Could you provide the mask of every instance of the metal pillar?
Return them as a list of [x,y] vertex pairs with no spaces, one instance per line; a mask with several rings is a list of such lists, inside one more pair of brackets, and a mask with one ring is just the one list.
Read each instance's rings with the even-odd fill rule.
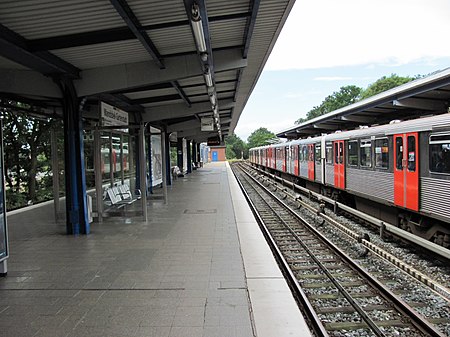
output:
[[[148,146],[148,150],[147,157],[146,165],[148,166],[148,170],[147,189],[150,194],[153,194],[153,179],[152,154],[152,145],[151,134],[149,133],[146,138]],[[149,129],[150,131],[150,126]]]
[[183,138],[178,138],[177,141],[177,165],[182,173],[183,171]]
[[97,214],[97,221],[102,224],[103,218],[103,188],[102,184],[101,151],[101,143],[100,132],[97,128],[94,132],[94,174],[96,194]]
[[191,154],[192,152],[192,161],[195,165],[195,167],[197,167],[197,163],[196,150],[197,143],[194,141],[192,141]]
[[167,161],[166,159],[167,155],[166,140],[165,142],[166,136],[165,137],[166,134],[163,130],[161,133],[161,147],[162,167],[162,180],[163,190],[164,200],[164,204],[167,204],[168,201],[167,196],[167,180],[168,174],[167,165]]
[[192,164],[191,151],[192,153],[191,146],[191,142],[190,140],[186,140],[187,158],[187,173],[191,173],[192,171]]
[[163,143],[164,141],[166,151],[164,155],[162,155],[163,161],[165,162],[166,166],[165,165],[166,181],[167,185],[171,185],[172,184],[171,167],[170,148],[170,142],[169,135],[166,130],[164,130],[164,134]]
[[89,234],[90,228],[87,211],[86,190],[84,164],[83,131],[81,113],[75,88],[72,81],[66,78],[62,78],[57,82],[62,92],[63,96],[64,132],[65,167],[66,201],[66,230],[67,234]]
[[143,217],[143,221],[147,221],[148,217],[147,216],[147,197],[146,176],[146,172],[145,149],[145,129],[142,123],[139,130],[139,137],[138,141],[139,145],[139,153],[138,157],[139,161],[139,177],[141,182],[140,187],[142,194],[141,199],[142,203]]

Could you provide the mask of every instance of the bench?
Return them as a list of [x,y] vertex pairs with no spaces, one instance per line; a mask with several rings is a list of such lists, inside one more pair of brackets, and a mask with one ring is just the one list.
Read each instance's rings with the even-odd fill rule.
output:
[[125,185],[120,185],[106,188],[103,199],[104,203],[109,208],[104,211],[116,209],[120,209],[127,206],[132,204],[141,198],[141,194],[140,190],[137,190],[137,195],[133,195],[128,184],[123,184]]

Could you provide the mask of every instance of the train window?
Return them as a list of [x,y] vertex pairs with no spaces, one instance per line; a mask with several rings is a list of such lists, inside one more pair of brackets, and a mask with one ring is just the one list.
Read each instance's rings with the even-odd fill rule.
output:
[[360,163],[361,167],[365,167],[368,168],[372,167],[372,147],[371,140],[361,140],[360,143]]
[[326,143],[326,163],[329,164],[333,165],[333,148],[332,143]]
[[302,151],[302,161],[307,161],[308,159],[308,146],[304,145],[303,144]]
[[397,137],[396,140],[396,168],[397,170],[401,170],[403,169],[402,165],[403,155],[403,138],[401,137]]
[[377,168],[388,169],[389,165],[389,147],[388,138],[382,138],[380,139],[376,139],[375,142],[375,167]]
[[416,145],[415,147],[416,142],[416,138],[413,136],[408,136],[407,142],[408,146],[408,171],[413,172],[415,172],[416,168]]
[[348,144],[348,165],[351,166],[357,166],[358,164],[358,143],[355,139],[355,141],[349,141]]
[[315,147],[315,159],[316,163],[319,163],[320,165],[321,159],[321,145],[319,144],[318,143]]
[[437,173],[443,173],[450,174],[450,134],[448,135],[431,135],[429,143],[430,145],[429,151],[430,153],[430,171]]
[[339,164],[339,157],[338,144],[336,141],[334,144],[334,158],[335,158],[334,160],[335,164]]

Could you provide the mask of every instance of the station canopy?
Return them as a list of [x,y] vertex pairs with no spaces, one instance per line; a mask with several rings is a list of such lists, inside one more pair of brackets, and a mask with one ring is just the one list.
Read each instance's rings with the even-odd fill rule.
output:
[[292,139],[311,137],[334,132],[338,130],[352,130],[361,126],[370,126],[386,124],[394,120],[402,120],[413,119],[433,115],[445,113],[449,113],[450,99],[450,68],[423,78],[418,79],[345,107],[307,121],[277,133],[277,137]]
[[[148,122],[155,126],[163,126],[169,132],[177,132],[177,136],[202,141],[220,134],[224,136],[233,132],[242,111],[261,73],[267,59],[293,5],[294,0],[172,0],[168,1],[142,0],[46,0],[0,1],[0,100],[3,107],[13,100],[34,107],[30,113],[36,114],[61,115],[62,93],[57,83],[60,78],[71,79],[86,120],[97,121],[100,100],[130,113],[130,122],[135,123]],[[201,120],[213,122],[213,131],[201,131]]]

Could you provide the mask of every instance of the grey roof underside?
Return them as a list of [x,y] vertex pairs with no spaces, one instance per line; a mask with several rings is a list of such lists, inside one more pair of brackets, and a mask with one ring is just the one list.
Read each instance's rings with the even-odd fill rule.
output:
[[[6,0],[0,2],[0,96],[33,101],[45,106],[45,102],[54,101],[50,105],[54,114],[55,102],[59,102],[62,94],[53,79],[63,76],[73,79],[79,97],[86,97],[85,110],[96,111],[99,99],[130,112],[155,125],[163,125],[185,137],[202,142],[218,132],[200,132],[200,119],[213,114],[187,10],[192,0],[157,1],[153,0],[80,0],[75,2],[71,0]],[[223,135],[232,133],[295,0],[197,0],[206,7],[210,43],[221,126]]]

